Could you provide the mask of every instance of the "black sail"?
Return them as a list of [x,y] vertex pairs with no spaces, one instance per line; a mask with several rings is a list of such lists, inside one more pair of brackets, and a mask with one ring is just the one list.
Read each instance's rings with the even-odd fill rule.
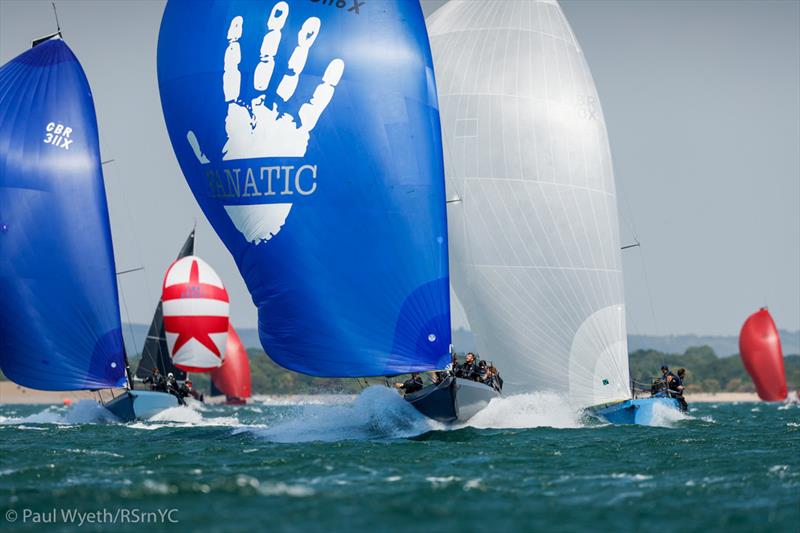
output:
[[[136,378],[143,379],[151,376],[154,368],[158,368],[160,374],[166,376],[167,373],[173,373],[177,380],[186,380],[186,372],[174,366],[170,357],[163,325],[163,315],[162,302],[159,301],[149,329],[142,353],[142,357],[136,372]],[[192,255],[194,251],[195,230],[193,229],[180,250],[177,259]]]
[[210,396],[214,397],[223,395],[226,394],[217,387],[212,379],[210,383],[211,383],[211,389]]

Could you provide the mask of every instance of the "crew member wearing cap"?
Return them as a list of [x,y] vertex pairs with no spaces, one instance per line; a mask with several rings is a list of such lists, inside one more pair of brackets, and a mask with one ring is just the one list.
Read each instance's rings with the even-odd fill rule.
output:
[[167,392],[176,396],[178,400],[180,405],[186,405],[181,394],[181,390],[175,378],[173,373],[169,372],[167,376]]

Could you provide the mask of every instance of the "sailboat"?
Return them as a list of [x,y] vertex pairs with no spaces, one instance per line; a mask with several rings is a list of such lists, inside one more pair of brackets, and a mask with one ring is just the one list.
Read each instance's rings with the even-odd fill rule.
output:
[[739,339],[740,355],[745,368],[753,380],[760,399],[764,401],[783,401],[787,399],[787,387],[781,343],[779,334],[772,317],[765,306],[748,317],[742,327]]
[[[163,112],[175,154],[196,200],[235,260],[258,310],[259,340],[270,358],[286,368],[315,377],[372,377],[441,370],[450,364],[450,316],[448,246],[442,153],[435,79],[424,19],[418,2],[395,0],[359,4],[348,11],[311,1],[268,1],[203,4],[169,1],[164,12],[158,41],[158,77]],[[447,400],[448,419],[459,418],[459,380],[453,379],[444,393],[430,396],[431,401]],[[488,400],[497,395],[492,388],[481,385]]]
[[[218,275],[201,259],[194,256],[195,240],[195,230],[193,229],[182,246],[176,259],[166,271],[163,295],[159,300],[149,328],[141,359],[135,377],[141,380],[152,379],[158,374],[163,377],[172,374],[177,382],[187,382],[188,372],[213,372],[219,369],[223,363],[230,343],[225,335],[220,335],[228,325],[228,309],[227,294]],[[168,281],[173,270],[182,278],[175,283]],[[178,342],[185,329],[184,342]],[[208,298],[216,293],[217,299]],[[165,304],[168,308],[165,318]],[[216,285],[207,285],[210,281]]]
[[[187,373],[174,365],[171,358],[164,329],[163,304],[159,298],[147,335],[142,352],[142,356],[134,376],[140,380],[153,377],[156,368],[161,376],[166,376],[171,372],[177,381],[186,381]],[[176,261],[194,254],[195,230],[193,229],[182,246],[176,259]]]
[[58,33],[35,41],[34,46],[0,68],[0,250],[0,292],[3,296],[3,318],[0,322],[0,369],[14,383],[34,389],[63,391],[123,388],[127,391],[105,406],[124,420],[148,416],[178,403],[172,395],[132,390],[121,327],[112,240],[101,166],[96,118],[90,87],[79,61]]
[[505,387],[509,392],[556,391],[578,409],[588,409],[613,422],[648,423],[656,403],[678,408],[674,398],[633,400],[630,386],[616,193],[607,134],[597,92],[581,49],[557,1],[499,0],[473,1],[451,0],[427,18],[439,90],[446,175],[452,285],[476,340],[479,353],[496,361],[505,374]]
[[211,397],[225,395],[225,403],[229,405],[244,405],[251,396],[251,381],[250,366],[247,352],[243,345],[239,336],[231,323],[228,330],[227,344],[224,361],[220,367],[211,373]]

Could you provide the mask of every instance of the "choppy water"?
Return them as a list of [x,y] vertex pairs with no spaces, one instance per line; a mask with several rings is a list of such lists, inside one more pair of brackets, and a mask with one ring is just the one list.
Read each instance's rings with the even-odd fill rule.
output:
[[106,422],[103,412],[88,401],[71,407],[0,406],[0,528],[8,527],[8,512],[16,512],[15,528],[39,528],[33,520],[56,520],[47,528],[75,532],[78,518],[61,514],[66,511],[94,512],[98,524],[84,523],[80,530],[114,529],[136,531],[144,526],[131,522],[156,521],[158,530],[274,531],[435,530],[451,531],[710,530],[741,531],[797,531],[800,523],[800,408],[763,404],[697,404],[688,416],[666,412],[657,427],[605,426],[571,412],[555,397],[544,395],[516,396],[495,403],[464,428],[448,429],[422,418],[390,390],[372,387],[356,399],[338,398],[302,405],[267,400],[242,407],[209,406],[168,411],[154,421],[124,425]]

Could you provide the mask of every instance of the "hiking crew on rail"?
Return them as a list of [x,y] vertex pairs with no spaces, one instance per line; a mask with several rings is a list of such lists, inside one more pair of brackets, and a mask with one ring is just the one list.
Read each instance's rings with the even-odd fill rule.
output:
[[[434,384],[439,384],[450,376],[482,383],[491,387],[498,392],[502,392],[503,381],[496,367],[483,360],[478,362],[474,353],[468,352],[464,364],[459,364],[457,355],[453,352],[451,363],[444,371],[435,372],[431,375],[431,379]],[[424,385],[420,373],[412,373],[410,378],[402,383],[394,383],[395,388],[402,390],[406,394],[411,394],[422,389]]]

